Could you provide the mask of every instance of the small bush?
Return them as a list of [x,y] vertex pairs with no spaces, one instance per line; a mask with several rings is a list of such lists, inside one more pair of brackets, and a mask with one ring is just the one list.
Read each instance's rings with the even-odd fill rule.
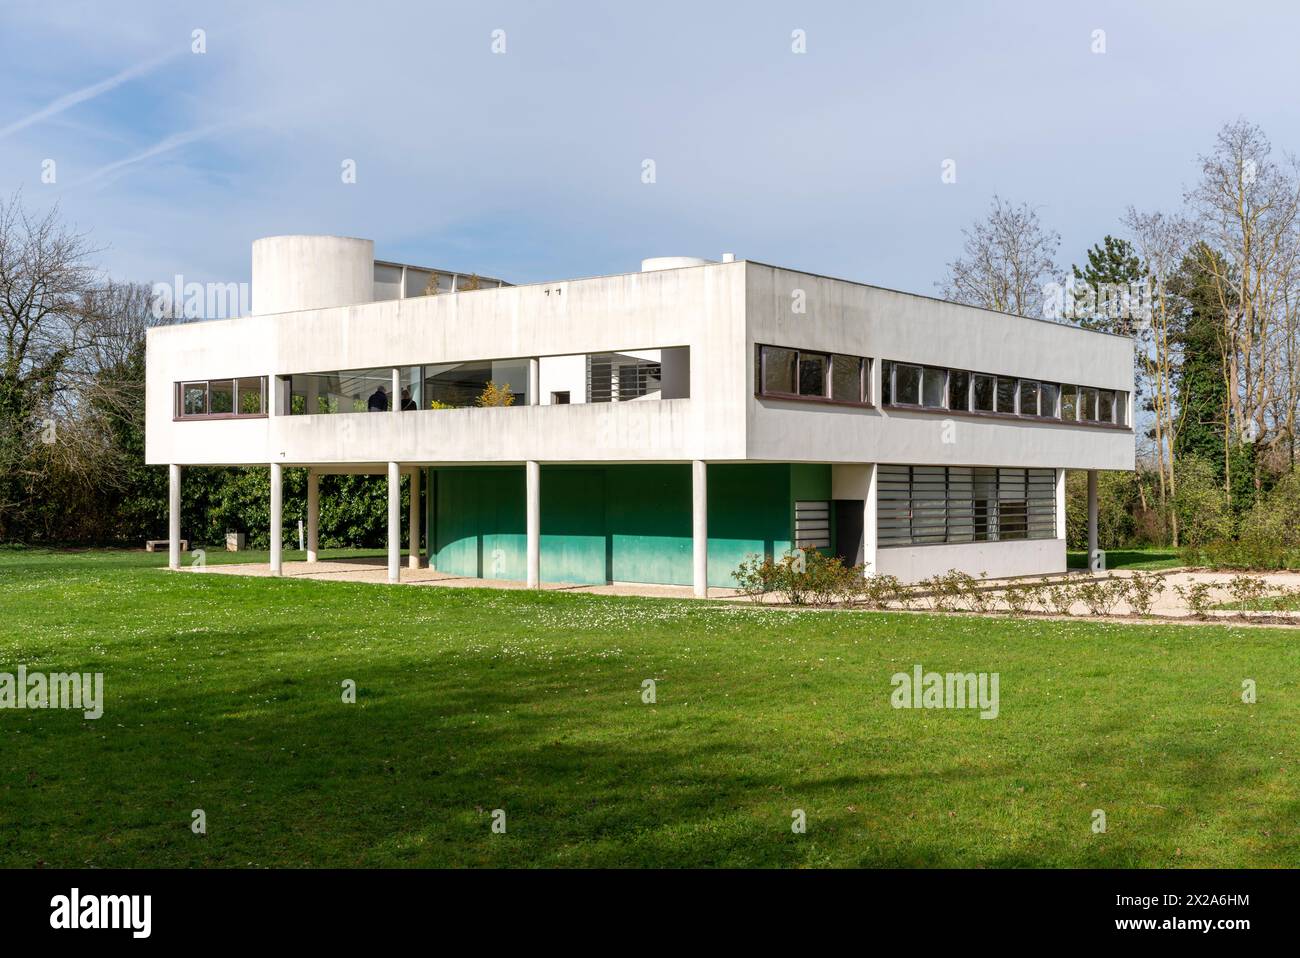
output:
[[1149,615],[1155,599],[1165,591],[1167,586],[1163,576],[1155,573],[1136,572],[1126,580],[1115,580],[1121,583],[1122,596],[1127,602],[1134,614],[1141,616]]
[[1212,588],[1209,583],[1201,582],[1194,582],[1185,587],[1178,585],[1174,587],[1176,592],[1184,602],[1195,617],[1201,619],[1208,618],[1212,603],[1211,594]]

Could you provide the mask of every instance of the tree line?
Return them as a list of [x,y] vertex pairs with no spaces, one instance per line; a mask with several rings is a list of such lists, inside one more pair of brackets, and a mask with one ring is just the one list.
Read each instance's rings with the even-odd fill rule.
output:
[[[994,197],[987,217],[966,230],[962,255],[951,263],[939,286],[946,298],[991,309],[1052,319],[1134,337],[1139,468],[1135,474],[1117,473],[1103,478],[1103,508],[1111,511],[1103,532],[1111,547],[1140,544],[1200,547],[1210,542],[1243,539],[1263,545],[1275,533],[1287,548],[1300,547],[1300,526],[1281,527],[1279,517],[1296,518],[1297,413],[1300,408],[1300,165],[1292,154],[1276,153],[1262,128],[1243,119],[1222,126],[1210,150],[1198,158],[1199,177],[1185,189],[1181,208],[1164,211],[1128,207],[1116,230],[1086,252],[1086,262],[1063,272],[1055,261],[1061,236],[1043,224],[1035,207]],[[1083,495],[1072,483],[1072,499]]]

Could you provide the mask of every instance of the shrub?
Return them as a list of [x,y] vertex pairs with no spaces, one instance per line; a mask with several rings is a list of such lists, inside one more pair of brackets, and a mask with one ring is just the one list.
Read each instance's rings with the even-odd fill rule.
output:
[[777,586],[778,566],[769,558],[755,554],[740,563],[736,571],[732,573],[732,578],[736,580],[738,590],[751,601],[759,602]]
[[1212,467],[1205,460],[1195,457],[1180,459],[1176,467],[1176,482],[1173,503],[1174,512],[1178,519],[1180,544],[1195,548],[1210,542],[1231,539],[1233,527],[1230,496],[1223,488]]
[[1068,616],[1072,614],[1072,607],[1076,599],[1076,589],[1074,583],[1067,581],[1060,581],[1048,586],[1045,591],[1045,595],[1050,606],[1050,611],[1057,615]]
[[1102,616],[1110,614],[1121,595],[1123,588],[1121,580],[1106,579],[1095,581],[1088,581],[1080,584],[1077,591],[1078,597],[1088,608],[1092,615]]
[[1163,576],[1156,573],[1135,572],[1130,578],[1119,580],[1122,596],[1127,602],[1134,614],[1141,616],[1149,615],[1154,600],[1166,590],[1167,586]]
[[1264,598],[1271,590],[1269,584],[1262,578],[1243,574],[1233,575],[1227,586],[1228,590],[1237,602],[1239,611],[1244,612]]
[[1210,583],[1194,582],[1185,587],[1175,584],[1175,590],[1195,617],[1201,619],[1207,618],[1212,604]]

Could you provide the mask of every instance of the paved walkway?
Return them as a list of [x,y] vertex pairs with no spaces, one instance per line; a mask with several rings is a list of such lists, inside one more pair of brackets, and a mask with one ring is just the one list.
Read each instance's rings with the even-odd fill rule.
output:
[[[326,559],[313,563],[303,561],[283,562],[281,578],[290,578],[387,584],[387,559],[383,557],[366,558]],[[579,585],[559,583],[543,583],[542,590],[604,595],[670,598],[693,598],[692,586],[640,584]],[[425,568],[413,569],[407,567],[404,555],[399,584],[407,585],[473,588],[522,589],[527,585],[522,581],[460,576]],[[271,577],[270,565],[265,563],[209,564],[203,568],[182,565],[182,570],[198,573]],[[729,598],[738,595],[735,589],[710,588],[710,598]]]
[[[1198,572],[1177,570],[1163,573],[1166,589],[1152,602],[1151,613],[1155,617],[1193,620],[1192,611],[1174,587],[1205,583],[1210,586],[1210,605],[1220,605],[1235,601],[1228,587],[1235,574],[1226,572]],[[283,563],[283,578],[387,584],[387,559],[383,556],[324,560],[313,563],[298,561]],[[693,598],[692,587],[626,583],[599,585],[543,583],[542,590],[600,595],[688,599]],[[401,581],[403,585],[473,588],[522,589],[527,587],[522,581],[458,576],[426,568],[410,569],[402,558]],[[271,577],[269,563],[211,564],[205,567],[182,566],[182,570],[194,573]],[[1300,592],[1300,572],[1279,572],[1260,575],[1274,590]],[[991,598],[989,611],[1005,615],[1009,609],[1000,599],[1001,585],[1039,583],[1038,576],[1024,579],[988,583],[986,590]],[[1265,612],[1247,611],[1246,618],[1272,618],[1300,622],[1300,611]],[[709,598],[738,600],[742,597],[736,589],[710,588]],[[1116,601],[1107,619],[1131,616],[1132,610],[1124,601]],[[1071,607],[1072,618],[1096,618],[1081,601]],[[1210,620],[1237,617],[1239,613],[1229,610],[1209,611]],[[1054,581],[1065,579],[1081,581],[1089,577],[1083,572],[1049,577]],[[923,611],[928,603],[920,596],[909,603],[912,611]],[[762,604],[783,605],[781,598],[769,594]],[[1109,573],[1110,578],[1126,578],[1134,573],[1122,570]],[[902,611],[903,605],[891,604]]]

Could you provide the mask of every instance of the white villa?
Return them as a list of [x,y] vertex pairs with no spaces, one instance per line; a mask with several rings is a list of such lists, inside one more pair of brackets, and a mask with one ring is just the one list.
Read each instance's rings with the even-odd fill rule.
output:
[[744,558],[815,547],[909,582],[951,569],[999,577],[1065,571],[1065,470],[1089,470],[1089,548],[1096,550],[1096,470],[1133,470],[1133,343],[1126,338],[744,260],[650,259],[635,273],[521,285],[375,260],[370,240],[321,236],[278,236],[253,243],[251,316],[152,328],[147,343],[147,462],[171,466],[170,565],[180,564],[180,491],[185,466],[269,466],[271,477],[271,569],[282,569],[282,469],[308,468],[307,561],[317,561],[318,476],[346,471],[388,475],[388,578],[401,578],[401,474],[411,475],[409,563],[461,575],[542,583],[658,583],[694,586],[695,594],[735,585],[730,575]]

